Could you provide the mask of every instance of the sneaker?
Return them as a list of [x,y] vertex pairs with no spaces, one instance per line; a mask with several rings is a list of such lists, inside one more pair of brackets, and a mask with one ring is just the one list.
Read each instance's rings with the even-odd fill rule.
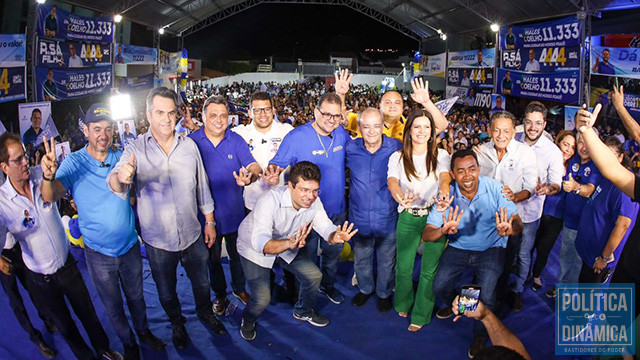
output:
[[520,293],[513,293],[513,300],[511,306],[511,311],[516,312],[517,312],[521,311],[523,307],[523,303],[522,294]]
[[386,298],[378,298],[378,311],[381,313],[385,313],[389,312],[392,308],[393,305],[391,296],[390,296]]
[[144,333],[138,333],[138,337],[141,343],[146,345],[155,351],[161,352],[165,350],[166,345],[163,341],[158,338],[147,328]]
[[550,290],[545,293],[545,295],[549,298],[554,298],[556,297],[555,288],[551,288]]
[[313,311],[307,314],[303,315],[298,314],[294,310],[293,315],[294,319],[301,321],[305,321],[310,323],[312,325],[318,327],[323,327],[329,324],[329,319],[326,317],[322,315],[318,314],[314,312]]
[[44,342],[40,342],[42,343],[38,344],[38,349],[42,355],[43,356],[48,359],[53,359],[56,355],[56,351],[54,350]]
[[229,301],[226,297],[216,297],[213,302],[212,306],[212,310],[214,314],[220,316],[224,315],[226,309],[230,302]]
[[233,296],[234,296],[240,300],[245,306],[247,305],[250,299],[250,295],[245,291],[244,290],[240,292],[233,292]]
[[240,333],[243,339],[244,339],[248,341],[254,340],[256,336],[255,323],[256,322],[251,322],[247,321],[244,319],[242,319]]
[[485,344],[487,340],[485,337],[477,336],[479,337],[474,337],[474,339],[468,351],[468,356],[471,360],[472,359],[485,347]]
[[123,360],[123,356],[119,353],[118,352],[111,349],[108,350],[101,354],[100,359],[105,360]]
[[360,292],[354,296],[352,300],[352,304],[357,307],[359,307],[363,306],[372,295],[373,294],[365,294],[361,292]]
[[172,326],[172,339],[174,346],[178,349],[183,349],[187,347],[189,341],[189,337],[184,326],[185,325],[179,324],[181,325]]
[[327,289],[319,288],[319,292],[327,297],[332,303],[336,304],[340,304],[345,301],[345,296],[338,290],[334,287]]
[[124,350],[124,360],[139,360],[140,358],[140,351],[139,347],[137,343],[133,343],[132,345],[123,344]]
[[436,317],[439,319],[446,319],[452,316],[453,315],[453,311],[451,307],[445,307],[436,312]]
[[212,331],[218,335],[224,335],[228,332],[227,331],[224,325],[212,314],[208,314],[203,316],[198,315],[198,317],[202,323],[209,327]]

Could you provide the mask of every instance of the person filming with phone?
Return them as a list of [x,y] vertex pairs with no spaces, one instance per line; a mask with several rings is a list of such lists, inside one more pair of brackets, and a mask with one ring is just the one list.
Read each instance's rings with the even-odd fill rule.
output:
[[[523,225],[513,202],[504,197],[501,183],[488,177],[480,176],[480,167],[475,153],[471,150],[461,150],[453,154],[451,160],[451,175],[455,182],[450,189],[449,196],[437,200],[432,207],[422,234],[422,241],[436,241],[444,235],[450,241],[442,254],[433,285],[434,294],[449,305],[456,296],[456,286],[461,275],[469,268],[474,268],[476,282],[482,289],[479,299],[490,309],[495,305],[495,293],[497,281],[502,272],[508,236],[521,233]],[[474,338],[468,354],[471,359],[483,348],[488,337],[487,330],[480,322],[474,324]],[[453,315],[451,307],[445,307],[437,312],[436,316],[440,319],[445,319]]]

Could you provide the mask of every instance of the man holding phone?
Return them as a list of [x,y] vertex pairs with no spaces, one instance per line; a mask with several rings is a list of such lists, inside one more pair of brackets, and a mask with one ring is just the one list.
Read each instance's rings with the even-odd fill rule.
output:
[[[495,292],[498,279],[502,272],[508,236],[521,233],[523,225],[513,202],[503,196],[501,184],[488,177],[480,176],[480,166],[475,153],[471,150],[460,150],[453,154],[451,160],[451,174],[456,183],[450,187],[450,196],[437,200],[430,212],[422,236],[422,241],[436,241],[444,235],[449,239],[449,245],[442,254],[439,267],[434,280],[433,292],[446,303],[451,303],[456,295],[456,286],[461,275],[470,267],[474,269],[476,282],[482,289],[479,299],[491,309],[495,303]],[[481,323],[474,323],[474,339],[468,354],[471,359],[483,348],[488,336],[487,331]],[[437,312],[436,316],[442,320],[453,315],[451,308],[447,307]]]

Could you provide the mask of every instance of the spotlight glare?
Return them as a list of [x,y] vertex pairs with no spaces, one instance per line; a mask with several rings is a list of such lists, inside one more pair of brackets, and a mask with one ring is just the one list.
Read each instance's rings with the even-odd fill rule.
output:
[[122,18],[122,15],[118,14],[117,13],[114,17],[114,22],[118,23],[121,22]]
[[46,0],[37,0],[35,1],[39,4],[45,4]]
[[494,32],[498,32],[500,27],[497,23],[494,23],[490,25],[490,29]]
[[164,28],[160,28],[158,31],[160,35],[164,34]]
[[131,99],[129,94],[118,94],[110,97],[110,105],[113,119],[117,121],[123,119],[129,119],[133,118],[133,115]]

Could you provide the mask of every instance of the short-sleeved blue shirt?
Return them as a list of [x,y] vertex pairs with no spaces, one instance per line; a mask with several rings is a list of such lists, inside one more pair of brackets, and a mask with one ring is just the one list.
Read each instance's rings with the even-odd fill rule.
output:
[[[569,162],[567,166],[567,173],[563,179],[563,180],[567,180],[570,173],[574,180],[582,185],[589,184],[598,185],[602,178],[599,170],[593,161],[591,160],[584,164],[581,164],[580,156],[576,155]],[[573,192],[565,192],[564,199],[564,225],[570,229],[577,230],[580,222],[583,208],[588,199]]]
[[[479,176],[479,183],[476,195],[470,200],[462,195],[457,184],[451,185],[451,194],[454,194],[454,199],[449,209],[444,212],[445,216],[457,206],[464,211],[459,224],[457,233],[453,235],[448,235],[449,246],[464,250],[477,251],[484,251],[493,247],[501,247],[506,248],[508,236],[499,236],[496,227],[496,219],[495,214],[501,208],[506,208],[510,217],[517,214],[516,206],[512,201],[506,200],[502,191],[502,184],[488,177]],[[443,224],[442,213],[437,212],[435,203],[430,210],[427,223],[440,228]]]
[[239,173],[240,168],[246,167],[255,161],[247,144],[241,136],[227,129],[221,142],[216,146],[207,138],[204,128],[201,128],[188,136],[194,140],[200,152],[209,181],[209,185],[215,205],[214,217],[216,222],[216,230],[218,234],[228,234],[236,232],[245,215],[245,210],[243,198],[243,187],[238,186],[232,172]]
[[543,215],[551,216],[558,219],[563,219],[564,207],[564,197],[566,193],[560,189],[556,194],[552,195],[547,195],[544,202],[543,209]]
[[402,143],[395,139],[383,135],[382,145],[373,155],[366,149],[362,138],[358,138],[348,142],[346,148],[346,165],[350,170],[350,177],[351,181],[349,195],[349,221],[353,222],[361,235],[370,236],[384,236],[395,231],[398,214],[397,205],[387,187],[387,176],[389,157],[396,151],[402,148]]
[[126,253],[137,241],[138,237],[135,228],[134,214],[129,199],[121,199],[110,190],[106,181],[107,176],[120,159],[122,152],[110,150],[103,163],[90,156],[85,147],[68,155],[57,170],[56,177],[71,193],[78,209],[78,223],[86,245],[97,252],[108,256],[117,257]]
[[331,133],[331,137],[319,135],[310,122],[296,128],[285,136],[275,156],[269,163],[284,168],[302,161],[309,161],[319,166],[321,173],[320,192],[319,196],[329,217],[334,216],[346,210],[345,195],[345,149],[347,142],[351,140],[346,130],[340,126]]
[[609,239],[611,233],[619,216],[624,216],[631,219],[631,223],[619,245],[614,252],[615,261],[607,266],[614,267],[617,262],[636,221],[638,212],[638,203],[633,202],[628,196],[623,193],[608,180],[603,178],[596,187],[596,189],[589,199],[583,209],[580,221],[575,244],[578,253],[582,259],[588,266],[593,267],[596,257],[601,255]]

